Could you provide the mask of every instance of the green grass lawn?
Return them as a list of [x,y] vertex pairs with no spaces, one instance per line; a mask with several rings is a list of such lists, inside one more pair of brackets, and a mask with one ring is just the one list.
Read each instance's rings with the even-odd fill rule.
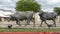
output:
[[0,32],[60,32],[60,28],[54,29],[49,29],[43,28],[45,29],[41,29],[37,28],[39,29],[29,28],[17,28],[19,29],[15,28],[9,29],[7,28],[3,29],[5,28],[0,28]]

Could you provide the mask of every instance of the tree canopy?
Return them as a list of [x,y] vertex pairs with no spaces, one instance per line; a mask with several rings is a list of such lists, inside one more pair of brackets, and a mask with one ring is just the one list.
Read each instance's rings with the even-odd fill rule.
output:
[[59,16],[60,14],[60,7],[55,7],[54,10]]
[[36,2],[38,1],[32,0],[19,0],[16,4],[16,9],[15,7],[16,11],[30,11],[39,12],[37,11],[41,10],[41,5]]

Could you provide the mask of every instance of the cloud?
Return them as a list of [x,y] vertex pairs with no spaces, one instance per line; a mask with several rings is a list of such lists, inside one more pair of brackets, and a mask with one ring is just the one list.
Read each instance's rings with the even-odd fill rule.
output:
[[[41,4],[42,9],[44,10],[48,10],[58,6],[60,6],[60,0],[35,0],[40,4]],[[14,9],[15,11],[16,2],[19,0],[0,0],[0,8],[5,9],[12,9],[10,10]]]
[[36,0],[38,3],[42,5],[42,10],[50,10],[54,8],[54,7],[58,7],[59,6],[60,8],[60,0]]
[[45,0],[49,3],[46,4],[55,4],[60,2],[60,0]]
[[9,9],[7,10],[12,9],[10,10],[15,9],[15,5],[17,1],[18,0],[0,0],[0,9]]
[[37,1],[42,3],[42,2],[46,4],[53,4],[60,3],[60,0],[37,0]]

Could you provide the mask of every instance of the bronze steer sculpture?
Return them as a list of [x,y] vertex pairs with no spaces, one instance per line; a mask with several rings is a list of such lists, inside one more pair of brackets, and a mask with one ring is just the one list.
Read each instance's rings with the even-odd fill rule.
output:
[[41,20],[41,25],[40,25],[41,27],[43,22],[45,22],[45,24],[47,24],[48,27],[48,24],[46,22],[46,20],[51,20],[55,23],[52,24],[56,27],[56,23],[55,20],[57,16],[58,15],[54,12],[49,13],[47,12],[40,11],[39,14],[40,18],[42,21]]
[[22,20],[27,20],[27,24],[25,25],[27,25],[31,22],[29,21],[33,21],[35,27],[35,21],[34,23],[33,16],[34,12],[30,12],[26,11],[28,12],[17,12],[12,15],[10,15],[10,17],[8,21],[9,23],[10,20],[14,21],[15,19],[16,23],[16,24],[21,25],[20,22]]

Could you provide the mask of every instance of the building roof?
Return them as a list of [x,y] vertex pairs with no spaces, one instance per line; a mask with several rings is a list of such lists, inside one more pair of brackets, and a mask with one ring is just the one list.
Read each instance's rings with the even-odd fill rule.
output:
[[9,17],[10,14],[11,16],[14,12],[15,11],[8,10],[0,9],[0,17]]

